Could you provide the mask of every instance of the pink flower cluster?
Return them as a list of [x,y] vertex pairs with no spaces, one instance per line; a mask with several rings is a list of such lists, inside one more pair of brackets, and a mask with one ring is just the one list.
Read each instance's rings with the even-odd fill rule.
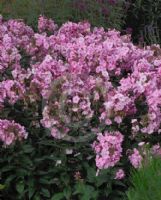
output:
[[4,101],[8,101],[11,104],[13,104],[20,99],[23,98],[24,92],[25,91],[24,87],[20,84],[21,83],[15,80],[4,80],[6,81],[2,81],[0,85],[0,104],[2,108],[3,106]]
[[151,151],[153,155],[158,156],[160,157],[161,155],[161,148],[159,144],[157,144],[153,146],[152,147]]
[[14,122],[15,121],[4,120],[0,120],[0,140],[3,144],[7,146],[12,144],[17,140],[21,141],[22,139],[26,139],[28,134],[27,133],[25,130],[25,128],[19,124]]
[[97,141],[94,142],[92,146],[94,149],[96,153],[96,166],[100,169],[112,167],[114,166],[119,162],[122,155],[122,147],[121,147],[123,140],[123,135],[119,132],[105,132],[104,135],[101,133],[99,133],[97,137]]
[[49,32],[53,33],[58,27],[53,21],[53,20],[45,18],[46,17],[40,16],[38,22],[38,29],[40,33],[49,31]]
[[123,169],[119,169],[116,173],[115,175],[115,179],[120,180],[124,178],[125,177],[125,173]]
[[133,150],[133,152],[129,157],[129,159],[132,165],[136,168],[137,168],[141,167],[141,163],[143,159],[139,152],[135,147]]

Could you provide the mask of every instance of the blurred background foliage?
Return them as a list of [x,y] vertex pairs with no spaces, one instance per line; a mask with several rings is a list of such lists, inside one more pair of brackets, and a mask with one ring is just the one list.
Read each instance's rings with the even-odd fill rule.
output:
[[13,18],[22,18],[27,23],[35,28],[37,27],[37,19],[40,14],[42,14],[50,18],[54,19],[56,23],[60,25],[67,21],[72,21],[76,22],[84,20],[88,20],[93,26],[108,28],[115,28],[122,31],[126,33],[132,33],[132,38],[135,43],[139,43],[143,45],[148,44],[161,44],[161,38],[161,0],[97,0],[0,0],[0,12],[6,19]]
[[106,28],[112,28],[121,29],[125,21],[124,8],[123,9],[124,0],[85,0],[1,0],[0,11],[5,18],[22,18],[30,25],[35,26],[37,21],[38,16],[41,14],[45,15],[47,17],[54,19],[56,23],[61,24],[67,21],[73,21],[77,22],[83,20],[88,20],[94,26],[102,26]]
[[139,42],[145,44],[160,44],[161,42],[161,0],[128,0],[126,3],[128,7],[128,9],[125,26],[128,27],[132,28],[133,32],[132,37],[133,35],[133,40],[138,43]]

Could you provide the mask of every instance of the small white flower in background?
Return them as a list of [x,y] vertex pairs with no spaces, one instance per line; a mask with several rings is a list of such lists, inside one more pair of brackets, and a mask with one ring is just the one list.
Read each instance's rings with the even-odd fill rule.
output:
[[57,166],[61,164],[63,162],[61,160],[57,160],[55,166]]
[[142,146],[146,143],[145,142],[142,142],[138,143],[138,146]]
[[73,156],[76,157],[80,155],[81,153],[79,151],[78,153]]
[[65,151],[67,155],[69,155],[73,153],[73,149],[66,149]]
[[96,176],[98,176],[100,171],[101,170],[97,169]]
[[88,156],[87,159],[88,160],[92,159],[94,157],[92,156]]
[[133,123],[137,122],[137,119],[132,119],[131,123],[132,122]]

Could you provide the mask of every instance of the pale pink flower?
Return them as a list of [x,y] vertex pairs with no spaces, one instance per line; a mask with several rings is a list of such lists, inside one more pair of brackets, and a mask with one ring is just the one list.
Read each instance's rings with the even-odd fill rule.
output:
[[92,146],[96,153],[96,166],[100,169],[104,169],[115,166],[119,161],[122,155],[121,156],[122,151],[122,147],[121,147],[123,140],[123,135],[119,132],[107,132],[107,130],[104,134],[100,133],[98,134],[97,139],[93,144]]
[[116,179],[120,180],[124,178],[125,177],[125,173],[123,169],[120,169],[116,172],[114,180],[115,179]]
[[1,140],[3,144],[8,146],[9,145],[13,144],[16,140],[19,140],[20,141],[27,138],[28,135],[24,127],[19,124],[14,122],[15,121],[4,120],[0,120],[0,142]]
[[79,96],[74,96],[73,99],[73,103],[77,104],[78,103],[80,99]]
[[143,159],[139,152],[135,147],[133,150],[133,152],[129,157],[129,159],[131,163],[135,168],[139,168],[141,165],[142,159]]

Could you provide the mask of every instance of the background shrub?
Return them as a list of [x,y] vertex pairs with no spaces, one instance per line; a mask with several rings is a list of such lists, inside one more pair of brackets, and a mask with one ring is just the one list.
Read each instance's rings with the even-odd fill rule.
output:
[[133,30],[133,38],[135,42],[139,42],[143,44],[160,44],[161,42],[160,38],[161,36],[161,14],[160,10],[161,4],[161,0],[155,0],[157,1],[149,0],[145,0],[147,1],[141,0],[129,0],[128,2],[127,0],[128,11],[126,23],[126,27],[131,27]]

